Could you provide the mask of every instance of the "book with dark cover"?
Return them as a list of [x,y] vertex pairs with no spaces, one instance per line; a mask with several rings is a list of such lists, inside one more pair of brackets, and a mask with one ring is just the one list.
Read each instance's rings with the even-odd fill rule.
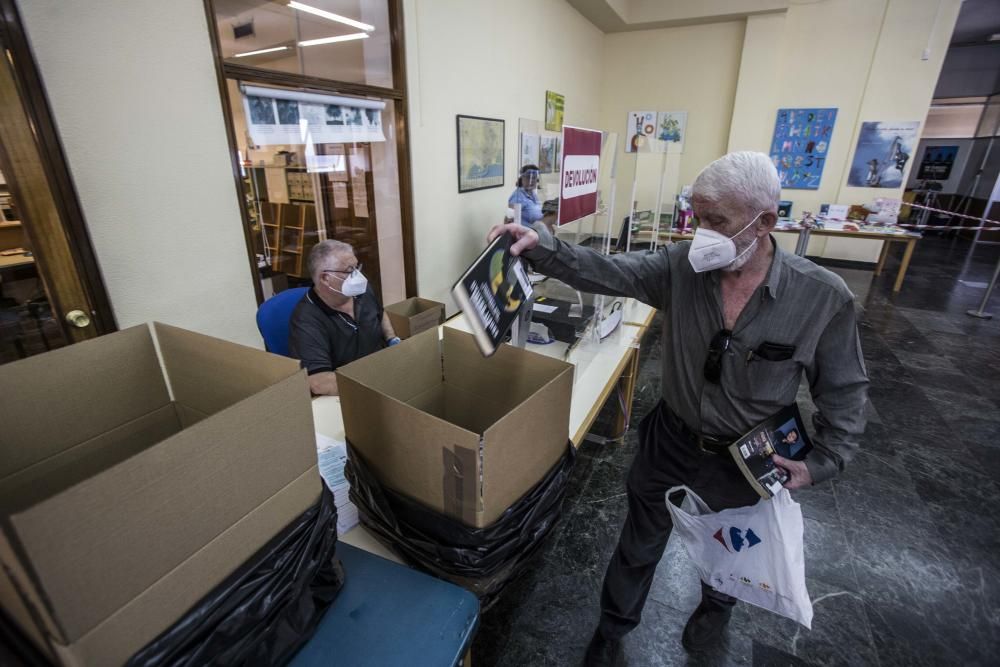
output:
[[763,498],[773,497],[789,479],[789,475],[772,461],[774,453],[789,460],[802,460],[813,447],[805,429],[797,404],[793,403],[762,422],[729,446],[730,452],[748,481]]
[[521,259],[510,254],[510,248],[513,240],[510,234],[505,233],[493,241],[453,286],[452,293],[455,300],[466,316],[482,354],[488,357],[494,353],[527,303],[533,292]]

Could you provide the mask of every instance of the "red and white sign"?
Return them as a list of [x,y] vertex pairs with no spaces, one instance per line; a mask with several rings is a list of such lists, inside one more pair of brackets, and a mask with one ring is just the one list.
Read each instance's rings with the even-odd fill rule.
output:
[[602,133],[598,131],[563,125],[563,149],[558,224],[563,225],[580,219],[597,212],[598,202],[598,183]]

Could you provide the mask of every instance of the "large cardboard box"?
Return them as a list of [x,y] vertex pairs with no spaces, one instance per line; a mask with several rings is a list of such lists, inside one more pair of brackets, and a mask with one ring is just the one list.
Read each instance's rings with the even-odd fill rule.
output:
[[385,485],[469,526],[488,526],[538,482],[566,451],[573,372],[572,365],[504,344],[490,359],[482,357],[472,335],[446,327],[429,330],[408,340],[340,368],[337,373],[347,440],[360,452]]
[[310,396],[306,378],[293,360],[160,324],[133,328],[0,367],[0,561],[0,603],[25,633],[56,661],[65,665],[119,665],[169,626],[269,540],[317,500],[320,490]]
[[400,302],[386,306],[384,310],[388,315],[396,335],[402,339],[406,339],[443,323],[445,312],[445,305],[439,302],[417,297],[412,297]]

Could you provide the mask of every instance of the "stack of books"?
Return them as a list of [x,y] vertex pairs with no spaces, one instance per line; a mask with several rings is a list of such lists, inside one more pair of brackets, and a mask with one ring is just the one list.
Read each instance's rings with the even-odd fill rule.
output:
[[337,510],[337,523],[338,535],[342,535],[358,524],[359,520],[357,507],[349,500],[350,485],[345,476],[344,471],[347,459],[346,443],[332,439],[317,433],[318,461],[320,474],[326,484],[333,493]]

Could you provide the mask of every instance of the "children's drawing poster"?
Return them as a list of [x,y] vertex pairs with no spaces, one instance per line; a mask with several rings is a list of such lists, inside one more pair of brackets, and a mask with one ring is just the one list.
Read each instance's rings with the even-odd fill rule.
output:
[[777,169],[783,189],[815,189],[819,188],[833,133],[837,112],[837,108],[806,108],[802,109],[778,109],[770,154]]

